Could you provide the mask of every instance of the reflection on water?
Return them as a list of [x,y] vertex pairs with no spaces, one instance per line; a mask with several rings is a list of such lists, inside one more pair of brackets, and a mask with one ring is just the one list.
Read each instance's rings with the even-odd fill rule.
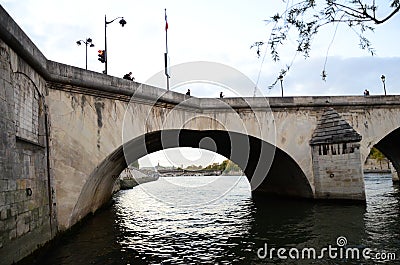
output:
[[[367,195],[368,197],[367,210],[364,216],[364,220],[367,237],[365,242],[368,246],[387,250],[394,250],[398,251],[400,244],[400,185],[393,185],[390,180],[390,175],[386,175],[384,179],[379,175],[369,174],[366,183]],[[397,252],[398,261],[400,261],[400,252]]]
[[[204,199],[208,197],[213,198],[220,193],[217,185],[209,186],[198,186],[199,193],[188,193],[185,188],[166,191],[163,185],[152,185],[143,189],[139,189],[135,192],[127,192],[116,198],[117,219],[119,224],[126,229],[122,237],[118,239],[123,249],[136,251],[138,255],[150,260],[176,263],[180,261],[184,263],[193,262],[210,262],[214,260],[222,259],[227,255],[235,258],[235,253],[226,252],[232,248],[250,248],[251,246],[244,246],[239,240],[249,233],[251,228],[253,208],[247,180],[239,177],[225,177],[220,179],[220,190],[238,179],[247,181],[240,181],[234,190],[223,198],[211,204],[204,204]],[[166,205],[162,202],[165,196],[170,198],[172,196],[176,198],[180,205],[194,205],[186,207]],[[204,180],[209,181],[218,177],[187,177],[182,178],[182,182]],[[161,190],[156,198],[147,196],[149,189]],[[175,178],[175,182],[181,178]]]
[[[185,183],[212,183],[216,177],[188,177],[176,178],[170,181],[182,188],[171,189],[162,182],[148,183],[130,190],[120,192],[114,197],[115,203],[111,208],[100,213],[91,219],[75,233],[65,237],[58,246],[37,259],[35,264],[271,264],[360,264],[360,261],[326,259],[322,260],[280,260],[275,256],[273,260],[257,258],[257,250],[267,243],[269,247],[301,248],[312,247],[318,250],[330,244],[336,246],[336,237],[345,236],[348,241],[348,246],[362,248],[368,247],[381,251],[396,252],[398,264],[400,255],[398,249],[400,236],[399,213],[399,188],[392,185],[390,175],[366,175],[367,205],[339,205],[331,203],[321,202],[255,200],[251,198],[248,182],[245,177],[220,177],[217,185],[195,185],[197,192],[189,192]],[[219,192],[236,183],[235,187],[224,196],[211,203],[204,203],[207,197],[213,199]],[[362,264],[376,264],[376,262],[366,262]]]

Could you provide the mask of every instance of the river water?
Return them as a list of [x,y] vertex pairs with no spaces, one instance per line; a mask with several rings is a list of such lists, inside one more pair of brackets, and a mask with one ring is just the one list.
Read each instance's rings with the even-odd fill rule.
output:
[[[390,175],[366,174],[365,180],[366,184],[367,205],[339,204],[325,202],[256,200],[252,199],[248,182],[245,177],[194,177],[162,178],[158,181],[141,185],[130,190],[118,192],[113,198],[113,205],[90,218],[80,228],[61,239],[56,246],[51,247],[47,251],[24,262],[28,264],[131,264],[301,264],[400,264],[400,193],[398,184],[393,186]],[[384,257],[387,261],[363,259],[362,250],[371,250],[366,257]],[[345,254],[348,248],[359,251],[360,257]],[[315,249],[316,257],[301,251],[308,248]],[[270,252],[272,248],[284,248],[286,252],[279,256],[277,251]],[[328,248],[330,244],[332,253],[322,252],[323,248]],[[394,254],[397,260],[390,260]]]

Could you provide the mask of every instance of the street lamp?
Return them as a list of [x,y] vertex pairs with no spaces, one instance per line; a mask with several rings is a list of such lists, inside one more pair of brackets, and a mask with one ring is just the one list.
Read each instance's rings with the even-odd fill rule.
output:
[[118,17],[110,21],[107,21],[106,16],[105,14],[105,50],[105,67],[104,74],[107,74],[108,55],[107,44],[107,25],[113,22],[118,19],[120,19],[119,24],[123,27],[127,24],[126,19],[125,21],[123,17]]
[[384,92],[384,93],[386,97],[386,91],[385,82],[386,78],[385,75],[382,75],[381,78],[383,84]]
[[90,45],[88,46],[92,47],[96,46],[92,43],[92,39],[91,38],[87,38],[85,42],[85,40],[80,40],[76,41],[76,43],[79,47],[83,42],[85,44],[86,48],[86,71],[87,69],[87,46]]
[[283,74],[279,75],[278,79],[280,80],[281,90],[281,95],[283,98],[283,75],[281,75]]

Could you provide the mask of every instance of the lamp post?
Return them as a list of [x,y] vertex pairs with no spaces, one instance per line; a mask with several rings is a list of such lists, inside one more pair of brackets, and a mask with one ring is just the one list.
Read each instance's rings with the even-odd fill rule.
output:
[[280,80],[281,90],[281,97],[283,97],[283,75],[282,74],[277,78]]
[[123,28],[126,23],[127,23],[124,19],[123,17],[118,17],[110,21],[107,21],[106,16],[105,14],[105,50],[104,48],[105,54],[105,67],[104,74],[107,74],[108,55],[107,44],[107,25],[115,21],[115,20],[120,19],[119,23]]
[[383,85],[384,91],[385,97],[386,95],[386,89],[385,82],[386,78],[385,75],[382,75],[381,78]]
[[96,46],[92,43],[92,39],[90,38],[86,38],[86,40],[80,40],[76,41],[76,43],[79,47],[83,42],[85,44],[86,48],[86,57],[85,55],[86,61],[86,71],[87,69],[87,50],[88,44],[91,48],[92,47]]

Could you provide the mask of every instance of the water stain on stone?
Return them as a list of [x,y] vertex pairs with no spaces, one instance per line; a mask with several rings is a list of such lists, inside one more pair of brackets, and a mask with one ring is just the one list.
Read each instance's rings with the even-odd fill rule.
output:
[[78,100],[74,95],[75,94],[70,93],[71,101],[71,106],[74,111],[76,109],[76,105],[77,106],[79,105]]
[[104,109],[104,103],[103,101],[102,103],[100,99],[97,99],[95,103],[95,107],[97,115],[97,123],[98,127],[97,132],[97,148],[100,149],[101,134],[100,133],[101,129],[103,126],[103,121],[102,112]]
[[96,101],[98,102],[95,102],[95,107],[97,115],[97,120],[98,128],[101,128],[103,125],[102,115],[102,111],[104,108],[104,103],[100,101]]
[[81,100],[81,109],[82,115],[84,113],[84,109],[86,101],[87,101],[85,95],[82,95]]

